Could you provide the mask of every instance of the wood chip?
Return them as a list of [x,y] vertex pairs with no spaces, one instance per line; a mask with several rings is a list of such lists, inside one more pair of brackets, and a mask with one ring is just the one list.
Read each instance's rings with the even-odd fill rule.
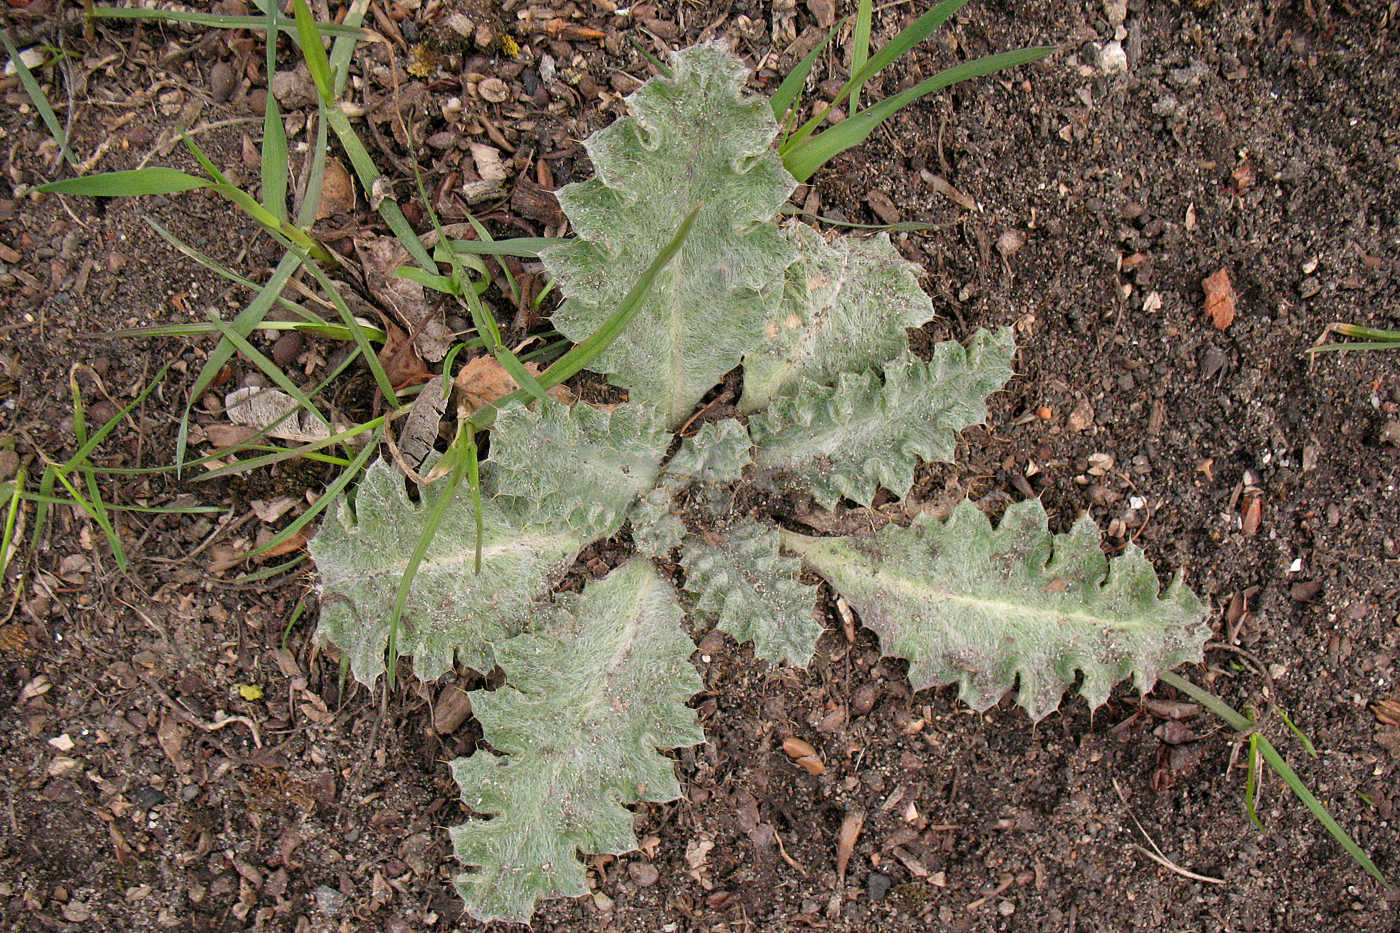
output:
[[1236,296],[1231,283],[1229,273],[1224,267],[1203,280],[1202,284],[1205,295],[1205,310],[1216,328],[1223,331],[1231,325],[1235,317],[1236,309]]

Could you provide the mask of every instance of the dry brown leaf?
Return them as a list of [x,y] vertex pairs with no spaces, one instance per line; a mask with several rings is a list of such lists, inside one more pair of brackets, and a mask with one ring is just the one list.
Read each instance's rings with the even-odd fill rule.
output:
[[1400,726],[1400,698],[1394,699],[1384,699],[1372,704],[1371,709],[1380,723],[1391,726]]
[[1203,280],[1202,284],[1205,295],[1205,310],[1216,328],[1223,331],[1231,325],[1235,317],[1236,307],[1236,297],[1228,272],[1224,267]]
[[855,844],[861,834],[866,815],[864,809],[857,809],[848,812],[844,819],[839,832],[836,861],[836,866],[839,882],[844,884],[847,871],[854,849]]
[[[458,417],[464,420],[471,417],[477,410],[514,392],[519,386],[494,356],[482,355],[467,362],[458,372],[454,380],[454,385],[458,394]],[[562,385],[547,389],[547,394],[561,403],[570,404],[573,400],[573,393]],[[529,373],[537,376],[541,370],[537,364],[528,363],[524,366]]]
[[415,385],[424,383],[434,377],[413,343],[408,340],[406,332],[386,319],[384,321],[387,339],[377,355],[387,377],[396,391]]
[[1249,496],[1245,499],[1242,518],[1242,529],[1245,535],[1252,536],[1257,533],[1262,519],[1262,496]]
[[326,159],[320,199],[318,203],[315,220],[319,221],[335,215],[352,213],[355,208],[356,197],[353,179],[341,161],[333,156]]
[[414,349],[427,362],[437,362],[443,359],[452,343],[452,333],[426,295],[422,285],[396,275],[399,268],[414,264],[406,249],[393,236],[381,236],[356,240],[354,245],[367,288],[381,308],[390,311],[413,338]]
[[331,434],[327,426],[300,407],[295,399],[278,389],[262,387],[246,387],[233,390],[225,398],[224,402],[227,416],[236,425],[257,430],[267,429],[267,436],[303,444],[323,439]]

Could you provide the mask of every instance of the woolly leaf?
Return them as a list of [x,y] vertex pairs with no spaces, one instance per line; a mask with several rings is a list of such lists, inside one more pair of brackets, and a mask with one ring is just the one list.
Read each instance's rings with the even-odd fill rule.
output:
[[497,656],[508,680],[499,690],[470,692],[472,710],[500,758],[483,751],[451,763],[465,805],[490,820],[473,820],[450,829],[456,855],[469,869],[454,879],[468,912],[480,920],[529,921],[537,899],[587,894],[584,869],[576,853],[619,854],[636,848],[632,813],[623,805],[639,801],[663,802],[681,795],[672,762],[657,751],[705,741],[686,700],[704,687],[688,659],[695,648],[681,627],[682,613],[673,590],[645,560],[635,559],[586,587],[582,595],[564,594],[544,631],[518,636],[499,647]]
[[717,626],[741,642],[753,640],[756,657],[805,667],[810,661],[823,625],[816,618],[817,587],[802,584],[798,579],[802,562],[779,554],[779,536],[772,530],[749,520],[723,533],[685,543],[681,563],[686,575],[684,589],[697,595],[697,609],[717,617]]
[[770,145],[777,131],[769,104],[760,98],[740,95],[747,69],[717,45],[702,45],[671,55],[672,78],[655,77],[627,99],[632,113],[584,141],[598,176],[559,190],[558,199],[578,238],[542,249],[539,256],[567,299],[552,318],[557,328],[576,343],[596,331],[694,206],[704,204],[680,252],[656,278],[634,320],[590,366],[629,390],[631,400],[657,404],[669,425],[678,425],[700,399],[761,340],[762,325],[778,296],[794,250],[771,221],[795,185]]
[[645,555],[658,558],[668,558],[672,549],[679,546],[686,531],[685,523],[672,511],[675,501],[675,492],[669,485],[659,485],[638,500],[627,515],[631,525],[633,542],[638,551]]
[[917,283],[915,267],[900,256],[884,233],[872,238],[841,237],[829,246],[821,234],[804,224],[790,224],[783,232],[797,250],[797,260],[788,268],[783,300],[764,324],[764,344],[745,359],[743,392],[738,408],[746,413],[764,407],[777,395],[803,377],[818,383],[829,383],[841,372],[858,372],[886,363],[908,345],[904,329],[919,327],[933,317],[932,303]]
[[751,446],[752,442],[745,426],[733,418],[704,424],[693,437],[686,438],[664,471],[668,479],[710,483],[739,481],[745,467],[752,462]]
[[531,522],[567,524],[596,536],[611,534],[619,525],[624,512],[637,497],[652,488],[671,437],[655,408],[628,403],[607,411],[580,403],[569,407],[549,398],[528,408],[518,402],[505,406],[498,415],[491,436],[491,452],[487,473],[491,493],[513,499]]
[[[489,672],[495,664],[492,646],[523,629],[533,603],[546,595],[587,541],[583,534],[566,528],[526,526],[517,513],[496,500],[484,500],[481,574],[474,573],[476,534],[473,512],[463,490],[460,504],[451,505],[411,584],[396,645],[401,655],[412,656],[418,677],[432,680],[451,668],[454,658],[477,671]],[[353,510],[347,500],[339,503],[308,547],[318,569],[321,607],[317,637],[335,644],[350,657],[351,670],[358,681],[370,686],[382,672],[396,590],[426,520],[430,505],[442,492],[442,482],[422,489],[419,504],[409,500],[402,475],[381,459],[368,468],[357,489]]]
[[1153,568],[1136,547],[1110,561],[1101,553],[1098,529],[1086,515],[1066,534],[1050,535],[1046,513],[1037,499],[1010,506],[997,529],[971,502],[963,501],[945,522],[921,515],[910,527],[887,526],[872,538],[813,538],[782,532],[783,545],[802,555],[860,613],[862,621],[879,635],[883,653],[910,660],[909,680],[915,689],[957,682],[960,697],[980,712],[1019,682],[1018,703],[1037,721],[1054,710],[1079,671],[1083,676],[1080,692],[1094,708],[1106,701],[1112,685],[1130,676],[1145,694],[1162,670],[1199,657],[1208,633],[1203,605],[1177,578],[1163,594]]
[[804,381],[791,396],[780,397],[748,426],[758,450],[754,460],[760,468],[783,473],[810,492],[823,507],[830,508],[843,496],[868,507],[880,485],[901,497],[908,493],[918,461],[952,461],[958,431],[985,420],[986,397],[1010,379],[1014,343],[1009,327],[994,335],[978,330],[966,349],[951,340],[936,345],[932,362],[924,363],[906,352],[885,366],[883,383],[875,373],[841,374],[833,388]]

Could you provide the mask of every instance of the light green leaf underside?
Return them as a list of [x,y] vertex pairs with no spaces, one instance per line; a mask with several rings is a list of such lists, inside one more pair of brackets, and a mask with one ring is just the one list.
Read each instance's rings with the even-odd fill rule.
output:
[[883,367],[883,381],[874,372],[840,374],[834,387],[803,381],[792,395],[781,397],[748,425],[757,448],[755,462],[762,469],[781,472],[809,492],[823,507],[832,508],[843,496],[869,507],[879,486],[901,497],[908,493],[919,461],[951,462],[959,430],[985,421],[987,395],[1000,389],[1012,375],[1013,337],[1008,327],[993,335],[979,329],[965,348],[952,340],[937,344],[932,361],[926,364],[906,352]]
[[657,277],[631,324],[590,366],[629,390],[630,400],[658,405],[670,426],[678,425],[704,394],[758,344],[769,310],[778,299],[794,250],[771,221],[795,185],[770,145],[778,130],[767,101],[740,93],[747,72],[740,61],[716,45],[702,45],[672,55],[673,78],[655,77],[627,99],[632,113],[584,141],[597,176],[558,191],[559,204],[578,234],[576,239],[543,249],[539,255],[566,299],[553,317],[556,328],[577,343],[599,328],[694,206],[704,204],[680,252]]
[[752,462],[752,441],[744,425],[732,418],[703,424],[692,437],[686,438],[665,469],[666,478],[670,481],[717,483],[736,482],[741,478],[744,468]]
[[[482,572],[474,573],[476,531],[470,502],[463,488],[448,509],[434,541],[414,577],[401,622],[397,646],[399,654],[413,657],[415,673],[427,681],[448,672],[455,659],[478,671],[489,672],[495,664],[492,646],[523,629],[533,604],[546,595],[587,541],[580,533],[568,529],[528,527],[515,512],[494,499],[483,502]],[[318,637],[335,644],[349,656],[352,673],[360,683],[371,685],[383,671],[392,610],[399,582],[425,523],[428,509],[445,484],[440,482],[421,490],[423,502],[413,503],[406,494],[404,477],[381,459],[367,469],[357,489],[353,510],[347,500],[339,503],[308,547],[319,572],[321,603]]]
[[582,403],[568,406],[549,398],[528,408],[516,402],[500,410],[491,437],[491,455],[485,470],[489,492],[515,501],[529,522],[550,525],[567,524],[593,537],[614,533],[630,503],[652,488],[672,437],[655,408],[627,402],[608,412]]
[[859,612],[863,623],[879,635],[884,654],[910,660],[909,680],[915,689],[957,682],[960,696],[976,710],[986,710],[1019,681],[1018,702],[1037,721],[1057,708],[1065,690],[1082,671],[1081,694],[1095,707],[1104,703],[1113,685],[1131,675],[1140,691],[1148,691],[1161,671],[1199,657],[1208,632],[1205,607],[1177,578],[1163,594],[1152,566],[1135,546],[1111,561],[1101,553],[1099,532],[1091,519],[1083,516],[1067,534],[1050,535],[1046,514],[1037,499],[1011,505],[997,529],[970,501],[961,503],[945,523],[923,515],[910,527],[888,526],[872,538],[813,538],[782,532],[783,545],[803,556]]
[[745,522],[708,540],[690,538],[683,547],[682,565],[686,575],[684,589],[697,595],[697,609],[717,618],[717,626],[740,642],[753,641],[757,658],[805,667],[810,661],[823,626],[816,618],[817,588],[800,582],[801,561],[780,554],[778,533],[754,522]]
[[455,854],[469,869],[454,879],[469,913],[479,920],[529,921],[537,899],[586,894],[585,872],[577,853],[619,854],[636,848],[632,813],[623,805],[640,801],[663,802],[681,795],[672,762],[657,750],[702,743],[705,738],[685,700],[704,688],[688,658],[695,648],[681,627],[682,613],[674,591],[645,560],[634,559],[586,588],[581,596],[565,594],[544,630],[517,637],[499,647],[498,658],[508,680],[499,690],[470,692],[473,712],[500,758],[483,751],[450,763],[465,805],[491,820],[473,820],[450,829]]
[[738,408],[747,413],[761,408],[802,377],[826,385],[840,373],[863,371],[886,363],[908,345],[904,329],[919,327],[933,317],[932,303],[918,284],[914,267],[900,256],[884,233],[872,238],[840,237],[829,245],[819,231],[796,222],[783,228],[784,234],[797,250],[797,259],[787,270],[783,300],[764,323],[764,343],[745,359],[743,393]]

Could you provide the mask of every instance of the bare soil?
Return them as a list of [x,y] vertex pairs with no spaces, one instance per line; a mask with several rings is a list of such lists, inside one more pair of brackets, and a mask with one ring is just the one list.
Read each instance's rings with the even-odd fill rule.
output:
[[[1217,643],[1191,674],[1238,708],[1279,706],[1318,748],[1310,759],[1274,715],[1263,726],[1308,784],[1390,878],[1400,877],[1400,728],[1379,718],[1373,705],[1400,698],[1400,358],[1391,353],[1303,356],[1332,320],[1400,328],[1400,11],[1394,2],[1127,2],[1123,74],[1101,68],[1115,28],[1098,2],[982,0],[866,92],[873,100],[964,58],[1044,42],[1059,50],[1040,64],[959,87],[905,111],[861,148],[829,164],[797,199],[830,219],[937,223],[937,231],[895,237],[906,256],[923,266],[940,317],[917,341],[968,336],[976,326],[1016,326],[1019,376],[995,399],[987,428],[968,430],[956,467],[926,468],[911,497],[917,505],[970,494],[992,511],[1038,494],[1061,530],[1087,509],[1116,551],[1132,540],[1211,602]],[[311,596],[307,571],[244,585],[230,561],[267,529],[249,504],[321,489],[330,473],[297,465],[222,483],[178,483],[166,474],[111,477],[109,502],[217,504],[217,516],[120,516],[132,572],[120,575],[98,528],[61,509],[35,551],[23,546],[5,581],[0,634],[0,917],[8,930],[477,930],[461,916],[445,826],[464,818],[444,761],[476,747],[471,720],[440,736],[431,723],[447,687],[405,680],[386,698],[340,684],[338,664],[312,641],[314,604],[288,629],[294,606]],[[882,660],[868,631],[848,640],[835,609],[810,671],[771,668],[720,635],[704,635],[695,659],[708,689],[695,700],[710,742],[676,755],[687,798],[637,811],[639,854],[589,860],[594,897],[545,905],[534,930],[1397,930],[1398,902],[1351,861],[1272,775],[1263,780],[1257,830],[1244,811],[1245,760],[1236,737],[1205,714],[1174,724],[1126,688],[1093,713],[1077,698],[1034,727],[1010,702],[976,716],[945,690],[910,694],[901,663]],[[275,248],[225,203],[201,193],[118,202],[27,195],[28,188],[65,173],[21,88],[4,78],[0,145],[0,434],[32,470],[74,453],[70,370],[95,421],[109,417],[168,361],[173,373],[102,448],[99,463],[124,467],[169,464],[183,397],[212,342],[105,339],[116,328],[233,314],[249,296],[166,247],[144,216],[257,280],[276,262]],[[559,232],[545,190],[589,174],[578,139],[613,119],[649,67],[642,55],[721,35],[759,69],[755,83],[768,91],[819,34],[820,3],[635,5],[626,16],[598,0],[556,6],[383,3],[379,21],[403,66],[421,41],[427,77],[405,76],[399,94],[445,220],[462,218],[461,183],[475,180],[467,140],[501,148],[510,172],[500,198],[473,207],[505,235]],[[189,162],[168,130],[181,124],[251,188],[265,87],[261,41],[245,33],[108,23],[89,37],[48,0],[31,0],[2,14],[18,45],[62,44],[67,59],[41,73],[78,156],[100,170]],[[371,118],[370,148],[410,202],[409,152],[394,120]],[[1233,282],[1237,316],[1222,330],[1206,315],[1202,280],[1223,268]],[[336,243],[378,224],[361,197],[320,229]],[[812,743],[827,767],[819,777],[793,766],[779,744],[793,734]],[[379,50],[359,92],[371,110],[390,97]],[[840,828],[865,815],[844,879],[835,870]],[[895,3],[876,14],[877,35],[889,37],[918,10]],[[444,24],[458,11],[495,34],[457,40]],[[365,408],[369,383],[357,376],[338,390],[346,408]],[[485,101],[474,73],[502,81],[507,101]],[[307,345],[292,357],[314,372],[331,348]],[[512,60],[493,39],[509,30],[524,50]],[[499,305],[513,336],[532,322]],[[842,60],[820,62],[819,83],[842,74]],[[201,423],[220,420],[214,400],[196,406]],[[464,107],[456,125],[441,116],[452,96]],[[1148,859],[1157,848],[1180,872]],[[239,360],[228,386],[253,369]]]

